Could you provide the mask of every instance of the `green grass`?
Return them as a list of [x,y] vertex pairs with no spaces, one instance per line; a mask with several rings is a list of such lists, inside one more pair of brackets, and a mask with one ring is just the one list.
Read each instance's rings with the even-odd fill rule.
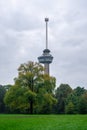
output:
[[0,130],[87,130],[87,115],[0,115]]

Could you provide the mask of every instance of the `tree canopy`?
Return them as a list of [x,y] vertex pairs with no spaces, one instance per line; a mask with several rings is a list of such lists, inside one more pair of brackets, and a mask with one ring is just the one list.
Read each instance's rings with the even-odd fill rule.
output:
[[15,78],[15,82],[14,86],[10,88],[6,94],[6,95],[4,100],[7,105],[10,109],[12,111],[22,111],[27,112],[31,114],[36,113],[43,113],[43,108],[46,107],[44,110],[44,111],[48,113],[46,109],[47,109],[49,103],[49,111],[51,111],[50,109],[52,106],[56,101],[56,100],[53,96],[53,92],[55,88],[56,81],[54,77],[50,77],[49,75],[44,75],[43,73],[44,69],[43,66],[38,63],[30,62],[22,64],[21,64],[18,69],[18,76],[19,77]]
[[0,85],[0,113],[17,113],[42,114],[48,114],[52,113],[59,114],[87,114],[87,90],[82,87],[79,86],[73,89],[72,89],[70,85],[66,84],[60,84],[59,87],[56,87],[56,78],[48,75],[46,74],[44,74],[44,68],[41,64],[34,62],[31,61],[20,65],[18,69],[18,75],[14,80],[14,84],[12,85],[3,85],[5,86]]

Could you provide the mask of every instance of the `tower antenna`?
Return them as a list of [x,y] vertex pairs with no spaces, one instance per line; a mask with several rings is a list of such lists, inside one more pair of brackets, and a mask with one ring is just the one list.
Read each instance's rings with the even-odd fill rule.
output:
[[49,18],[45,18],[46,26],[46,49],[48,49],[48,24]]

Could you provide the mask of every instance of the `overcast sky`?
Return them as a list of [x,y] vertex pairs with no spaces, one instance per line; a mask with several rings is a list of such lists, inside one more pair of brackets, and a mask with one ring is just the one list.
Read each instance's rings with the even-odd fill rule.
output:
[[28,61],[38,61],[37,58],[38,56],[42,55],[42,52],[45,47],[45,24],[44,19],[45,17],[49,17],[49,27],[48,31],[49,35],[49,45],[48,45],[54,58],[53,62],[50,66],[50,74],[55,77],[56,77],[57,81],[57,87],[62,83],[66,83],[70,85],[72,88],[76,88],[77,86],[84,87],[87,89],[87,0],[1,0],[0,3],[0,84],[4,85],[9,84],[13,84],[14,82],[14,78],[17,77],[18,72],[17,69],[19,67],[21,63],[25,63]]

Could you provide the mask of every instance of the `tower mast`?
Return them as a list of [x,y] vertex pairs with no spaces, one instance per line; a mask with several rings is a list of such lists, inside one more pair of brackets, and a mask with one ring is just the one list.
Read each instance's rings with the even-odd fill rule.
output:
[[49,19],[47,18],[45,18],[46,26],[46,49],[48,49],[48,23]]

